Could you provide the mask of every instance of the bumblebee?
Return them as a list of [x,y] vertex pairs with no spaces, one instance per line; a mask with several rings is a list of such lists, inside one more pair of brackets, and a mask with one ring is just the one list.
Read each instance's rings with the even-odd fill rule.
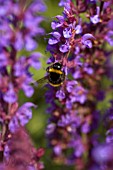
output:
[[65,79],[65,75],[64,71],[60,70],[62,69],[62,64],[58,62],[56,63],[55,63],[52,65],[48,67],[47,68],[46,70],[48,74],[48,82],[51,86],[56,87],[57,87],[63,84],[63,82]]
[[62,72],[62,64],[58,62],[57,62],[53,64],[52,65],[46,68],[47,74],[48,75],[43,78],[37,81],[38,85],[39,84],[43,82],[45,82],[45,78],[46,80],[46,82],[52,86],[55,87],[61,86],[62,85],[64,80],[65,80],[65,74],[63,70]]

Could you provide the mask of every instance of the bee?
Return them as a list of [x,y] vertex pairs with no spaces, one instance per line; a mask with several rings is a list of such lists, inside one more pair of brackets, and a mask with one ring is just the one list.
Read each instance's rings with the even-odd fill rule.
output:
[[49,84],[54,87],[58,87],[62,85],[65,79],[65,73],[66,72],[62,71],[62,64],[58,62],[57,62],[53,64],[52,65],[47,67],[46,69],[47,73],[47,74],[48,75],[43,78],[37,81],[38,85],[39,84],[45,81],[46,80],[48,84]]

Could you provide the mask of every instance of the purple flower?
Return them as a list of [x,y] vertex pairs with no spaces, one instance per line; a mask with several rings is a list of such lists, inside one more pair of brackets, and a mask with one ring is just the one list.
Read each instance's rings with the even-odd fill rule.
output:
[[31,54],[28,58],[24,56],[23,56],[17,60],[17,61],[14,66],[14,75],[19,79],[21,80],[19,81],[18,82],[19,86],[24,92],[27,97],[31,97],[33,95],[34,91],[33,87],[30,85],[33,81],[31,73],[29,71],[30,66],[34,67],[35,69],[39,69],[41,64],[40,65],[39,59],[41,56],[41,54],[36,52],[35,52]]
[[70,47],[67,41],[66,43],[60,46],[59,50],[63,53],[65,53],[69,51]]
[[79,84],[75,81],[71,81],[67,83],[67,90],[70,94],[69,93],[69,98],[72,103],[75,102],[80,102],[82,104],[86,101],[87,97],[87,90],[85,90],[82,86],[78,85]]
[[[42,17],[35,16],[36,12],[40,12],[45,10],[45,7],[44,2],[43,4],[41,0],[39,1],[35,1],[28,5],[25,11],[24,10],[22,15],[21,16],[22,6],[17,2],[8,1],[4,6],[2,5],[0,5],[0,10],[2,7],[1,14],[2,16],[4,12],[4,19],[1,18],[1,23],[0,30],[4,33],[2,34],[1,35],[1,45],[4,46],[10,45],[11,43],[14,44],[15,48],[18,50],[20,50],[25,47],[29,52],[30,49],[30,51],[36,48],[37,46],[37,44],[35,40],[34,41],[34,36],[38,35],[39,34],[43,34],[44,32],[44,30],[43,29],[39,27],[40,22],[43,20]],[[11,24],[14,29],[15,29],[16,25],[19,25],[20,21],[23,26],[24,29],[21,29],[21,25],[15,32],[15,36],[13,31],[10,26]],[[12,42],[12,36],[15,41]],[[13,37],[14,36],[16,37]]]
[[36,49],[37,45],[36,41],[31,38],[33,37],[27,36],[25,38],[25,47],[27,51],[31,51],[35,49]]
[[75,28],[76,32],[76,34],[78,34],[82,33],[82,26],[81,25],[77,25]]
[[97,7],[97,14],[93,16],[90,17],[91,22],[94,24],[96,24],[100,22],[99,13],[100,15],[100,7]]
[[1,53],[0,56],[0,68],[1,68],[8,65],[8,60],[4,53]]
[[52,55],[49,59],[48,57],[47,64],[49,64],[56,62],[55,61],[55,59]]
[[73,73],[73,77],[76,79],[83,77],[82,76],[80,71],[78,70],[77,70]]
[[39,12],[44,12],[46,9],[46,7],[43,1],[41,0],[34,0],[32,4],[31,4],[29,8],[30,8],[30,9],[33,13],[38,11]]
[[100,164],[110,162],[111,161],[112,163],[113,159],[113,145],[111,144],[107,145],[109,144],[104,143],[104,144],[99,145],[94,148],[92,152],[93,159],[98,163]]
[[72,31],[71,27],[68,27],[64,29],[63,32],[63,36],[66,38],[70,38],[72,35]]
[[92,41],[90,40],[95,39],[93,35],[88,33],[86,35],[85,33],[82,37],[82,38],[81,42],[88,48],[92,48]]
[[108,130],[107,129],[106,136],[106,142],[108,143],[112,143],[113,141],[113,128],[112,128]]
[[35,107],[36,109],[36,105],[32,104],[34,103],[28,102],[24,104],[18,109],[18,112],[17,110],[16,115],[21,125],[23,126],[28,123],[28,122],[32,117],[32,112],[31,107]]
[[74,80],[72,81],[68,81],[67,84],[67,90],[70,94],[71,93],[75,85],[79,84],[78,83],[78,82]]
[[73,105],[71,101],[68,99],[66,101],[66,108],[71,109],[72,109],[72,105]]
[[65,93],[61,90],[60,90],[56,92],[56,97],[62,100],[65,98]]
[[18,77],[19,76],[23,76],[21,75],[25,74],[25,66],[26,60],[25,56],[21,56],[17,61],[14,66],[14,75]]
[[70,9],[70,5],[68,4],[70,4],[70,0],[60,0],[59,5],[59,6],[63,7],[67,7],[65,8]]
[[27,97],[31,97],[32,96],[34,92],[34,88],[31,86],[27,84],[29,83],[23,82],[22,87],[22,88],[24,92]]
[[22,50],[22,49],[24,45],[23,38],[23,34],[22,36],[21,32],[17,32],[17,34],[15,36],[15,40],[14,45],[15,49],[19,51]]
[[[31,2],[24,1],[24,2],[17,0],[4,0],[6,1],[0,0],[0,61],[0,120],[1,128],[0,147],[3,154],[2,154],[0,168],[4,170],[9,169],[24,169],[28,170],[32,169],[36,170],[37,169],[42,170],[43,166],[39,161],[40,155],[37,155],[37,149],[33,148],[33,146],[29,138],[29,136],[24,127],[29,121],[32,117],[32,112],[31,107],[37,107],[33,103],[29,102],[25,103],[18,109],[19,102],[18,104],[18,95],[20,94],[20,90],[23,90],[27,97],[31,97],[34,92],[34,88],[30,85],[33,81],[33,80],[30,68],[31,67],[38,69],[40,68],[40,63],[39,59],[41,56],[41,54],[37,52],[32,52],[32,50],[36,49],[38,45],[37,43],[36,36],[44,34],[44,29],[39,26],[44,17],[39,16],[39,12],[43,12],[45,10],[45,6],[42,0],[35,0]],[[22,53],[24,53],[28,56],[21,56]],[[1,165],[3,163],[3,168]]]
[[60,155],[62,151],[61,147],[59,146],[61,145],[56,145],[53,149],[55,154],[58,155]]
[[93,68],[87,66],[87,63],[86,66],[84,64],[84,71],[91,75],[92,73],[93,75],[94,70],[93,72]]
[[56,17],[62,24],[64,22],[65,18],[65,17],[61,15],[57,15]]
[[62,114],[61,119],[58,123],[58,126],[64,127],[72,123],[71,115],[67,114],[65,116],[63,115]]
[[51,24],[52,29],[55,30],[55,29],[60,27],[64,24],[61,22],[61,23],[57,21],[53,21]]
[[15,131],[17,131],[19,127],[19,123],[17,118],[18,117],[14,116],[9,123],[9,128],[10,132],[15,133]]
[[39,60],[41,57],[41,53],[35,52],[34,53],[33,52],[29,58],[29,64],[36,69],[40,69],[41,65],[41,64]]
[[53,133],[55,129],[56,125],[53,123],[52,123],[48,125],[46,129],[46,134],[49,135]]
[[83,133],[88,133],[90,130],[90,124],[89,126],[88,122],[86,122],[82,125],[81,130]]
[[105,38],[110,45],[113,46],[113,31],[109,31],[106,36]]
[[49,39],[48,44],[52,45],[56,44],[60,41],[60,37],[61,37],[60,33],[56,32],[52,32],[54,33],[49,33],[53,36],[50,38]]
[[29,121],[32,117],[32,112],[31,107],[35,107],[36,109],[36,105],[32,104],[34,103],[28,102],[24,104],[17,110],[17,111],[14,117],[10,120],[9,127],[10,131],[13,133],[18,129],[20,125],[23,126],[25,126]]
[[98,15],[93,15],[95,16],[91,16],[90,19],[93,24],[96,24],[100,22],[100,19]]
[[84,152],[84,148],[80,138],[79,137],[75,139],[74,139],[71,141],[70,142],[69,146],[74,148],[74,154],[76,157],[80,157],[83,153]]
[[4,151],[4,155],[5,159],[7,159],[8,161],[10,154],[10,150],[8,146],[9,145],[5,145]]
[[17,95],[15,91],[14,92],[14,88],[12,84],[10,82],[9,86],[8,91],[4,93],[3,97],[4,101],[8,102],[9,103],[13,103],[17,101]]
[[75,90],[73,90],[71,96],[70,94],[70,99],[72,103],[75,102],[80,102],[82,104],[86,101],[87,97],[87,91],[80,86],[77,87],[73,89]]
[[76,46],[75,49],[74,54],[78,55],[80,51],[80,47]]

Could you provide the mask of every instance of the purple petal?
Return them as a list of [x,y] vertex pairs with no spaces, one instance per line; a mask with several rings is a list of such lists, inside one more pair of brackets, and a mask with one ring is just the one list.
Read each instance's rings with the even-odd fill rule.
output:
[[9,103],[13,103],[17,101],[17,95],[14,90],[12,84],[10,84],[9,87],[8,91],[4,94],[3,98],[5,101]]
[[58,43],[60,41],[54,37],[50,37],[52,38],[49,38],[48,44],[53,45]]
[[54,33],[49,33],[54,37],[49,38],[48,44],[52,45],[58,43],[60,41],[60,37],[61,37],[60,33],[56,32],[52,32]]
[[74,153],[76,157],[80,157],[83,153],[84,152],[84,148],[81,144],[80,147],[78,144],[77,148]]
[[58,40],[60,40],[61,34],[58,32],[53,32],[49,34],[52,35]]
[[6,14],[8,11],[8,7],[6,6],[0,6],[0,16],[2,16],[6,15]]
[[91,16],[90,19],[93,24],[96,24],[100,22],[100,19],[98,15],[93,15],[95,16]]
[[71,109],[72,109],[72,102],[70,100],[66,100],[66,108]]
[[62,26],[62,23],[55,21],[54,20],[51,24],[52,29],[55,30],[57,28]]
[[10,132],[14,133],[19,127],[19,123],[17,117],[15,116],[10,120],[9,124],[9,128]]
[[22,86],[22,88],[24,92],[27,97],[31,97],[32,96],[34,92],[34,88],[31,86],[25,83],[23,83]]
[[61,7],[65,7],[68,11],[70,8],[70,0],[60,0],[59,5]]
[[53,133],[55,129],[56,125],[53,123],[52,123],[48,125],[46,129],[46,134],[49,135]]
[[41,53],[36,52],[32,53],[32,54],[29,59],[29,64],[36,69],[40,69],[41,65],[40,61],[39,60],[40,56],[41,58]]
[[26,103],[22,105],[19,109],[20,110],[24,108],[25,106],[28,110],[31,106],[32,107],[36,108],[37,106],[31,102],[26,102]]
[[70,48],[68,44],[64,44],[60,46],[59,50],[63,53],[68,52]]
[[[4,150],[4,156],[6,160],[8,160],[10,156],[10,150],[8,146],[9,145],[5,145]],[[0,169],[1,170],[1,167]]]
[[35,1],[34,0],[30,6],[30,10],[34,13],[35,12],[44,12],[46,10],[46,6],[45,5],[42,1],[36,0]]
[[113,46],[113,31],[109,31],[106,36],[105,38],[110,45]]
[[99,145],[93,149],[92,154],[93,157],[96,162],[100,164],[111,161],[113,161],[113,145],[111,144],[108,145],[107,143]]
[[55,59],[52,55],[51,57],[47,59],[47,64],[50,64],[55,62]]
[[24,44],[22,35],[19,31],[17,34],[16,32],[16,36],[14,45],[16,49],[17,50],[21,50],[23,48]]
[[71,93],[74,88],[74,86],[78,84],[78,82],[74,80],[70,81],[67,82],[67,87],[66,88],[69,93]]
[[25,44],[26,50],[30,51],[34,50],[37,46],[37,43],[34,41],[36,40],[34,40],[30,37],[26,36],[25,40]]
[[56,17],[60,22],[61,23],[65,22],[64,21],[64,16],[60,15],[57,15]]
[[83,44],[88,48],[92,48],[92,42],[89,40],[85,40]]
[[63,34],[65,38],[70,38],[72,35],[72,31],[70,27],[68,27],[63,30]]
[[58,126],[64,127],[72,123],[72,119],[70,115],[68,114],[64,115],[62,115],[61,118],[58,122]]
[[85,67],[84,70],[89,74],[93,74],[94,71],[93,70],[91,67]]
[[87,122],[83,124],[81,128],[81,131],[84,133],[88,133],[90,130],[89,124]]
[[73,73],[73,77],[76,79],[81,78],[82,75],[80,71],[78,70]]
[[58,145],[53,148],[54,152],[57,156],[61,154],[62,151],[60,146]]
[[24,74],[25,72],[24,64],[26,63],[26,60],[25,56],[20,56],[22,57],[18,59],[14,66],[14,75],[16,76],[20,76]]
[[113,128],[109,129],[106,133],[106,142],[108,143],[112,143],[113,141]]
[[79,54],[80,50],[80,47],[76,46],[75,49],[74,54],[77,54],[75,55]]
[[32,117],[32,111],[24,108],[21,112],[17,113],[17,116],[19,121],[22,126],[26,125]]
[[61,90],[60,90],[56,92],[56,97],[60,99],[64,99],[65,97],[65,93]]
[[81,25],[77,25],[75,28],[76,32],[76,34],[78,34],[82,33],[82,26]]
[[0,67],[3,67],[7,65],[8,63],[7,57],[2,53],[0,55]]
[[95,38],[92,34],[88,33],[86,35],[85,33],[82,37],[82,41],[84,42],[86,40],[91,39],[95,39]]
[[34,103],[28,102],[26,103],[19,108],[16,114],[17,117],[21,125],[23,126],[29,122],[29,121],[32,117],[32,110],[29,108],[33,107],[36,107],[36,105],[32,104]]

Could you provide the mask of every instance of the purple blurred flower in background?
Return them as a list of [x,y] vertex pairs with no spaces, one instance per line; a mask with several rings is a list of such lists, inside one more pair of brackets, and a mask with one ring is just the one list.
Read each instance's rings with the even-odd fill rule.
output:
[[[26,96],[29,97],[33,96],[34,90],[31,84],[33,81],[32,75],[30,72],[30,68],[33,67],[38,70],[42,66],[39,60],[42,55],[40,53],[32,51],[37,49],[38,44],[36,40],[36,36],[40,36],[44,34],[44,29],[40,25],[44,18],[38,14],[45,11],[46,7],[43,0],[36,0],[29,2],[28,1],[0,0],[0,40],[1,38],[0,45],[0,114],[1,126],[0,149],[2,155],[1,158],[1,162],[3,162],[3,167],[1,164],[0,166],[4,168],[4,170],[14,170],[12,169],[19,170],[27,170],[31,169],[38,170],[43,168],[42,164],[38,162],[40,157],[36,156],[37,152],[33,146],[31,148],[30,140],[28,136],[27,132],[24,131],[24,127],[29,121],[32,117],[32,112],[31,107],[35,107],[37,106],[30,102],[23,103],[23,105],[19,107],[20,104],[18,99],[20,91],[23,90]],[[23,50],[26,55],[30,51],[30,56],[21,56]],[[32,151],[32,156],[26,154],[30,154],[30,146]],[[2,153],[4,151],[4,156]]]
[[29,121],[32,117],[32,110],[29,108],[34,107],[36,108],[36,106],[32,103],[29,102],[24,104],[16,111],[15,115],[14,115],[9,123],[9,129],[12,133],[16,132],[16,131],[19,127],[20,126],[25,126]]

